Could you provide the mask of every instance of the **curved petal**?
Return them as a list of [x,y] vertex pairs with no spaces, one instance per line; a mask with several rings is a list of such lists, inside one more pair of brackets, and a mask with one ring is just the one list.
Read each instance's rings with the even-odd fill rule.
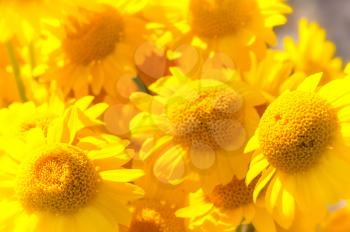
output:
[[185,165],[184,160],[185,150],[179,145],[178,145],[171,148],[165,152],[162,156],[157,159],[153,168],[153,172],[156,178],[160,181],[166,183],[174,184],[175,185],[181,183],[184,177],[185,173]]

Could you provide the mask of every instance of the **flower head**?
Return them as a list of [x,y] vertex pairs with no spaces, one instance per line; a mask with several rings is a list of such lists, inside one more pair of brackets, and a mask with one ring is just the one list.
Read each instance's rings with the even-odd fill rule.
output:
[[247,177],[248,183],[258,175],[262,174],[253,192],[255,200],[260,193],[265,192],[266,206],[282,227],[287,228],[292,224],[296,209],[304,213],[313,209],[313,216],[321,219],[325,210],[325,205],[334,202],[347,195],[347,190],[342,187],[348,185],[348,181],[345,177],[349,169],[349,161],[346,155],[349,148],[347,142],[348,133],[347,124],[348,117],[346,113],[349,107],[348,90],[343,87],[348,85],[348,79],[334,80],[317,90],[317,86],[322,77],[319,73],[307,78],[296,90],[284,93],[269,105],[263,115],[256,133],[246,147],[246,151],[257,150],[251,162]]

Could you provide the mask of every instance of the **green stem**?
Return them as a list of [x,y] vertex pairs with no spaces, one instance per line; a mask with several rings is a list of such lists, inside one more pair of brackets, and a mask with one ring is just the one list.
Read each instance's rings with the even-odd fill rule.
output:
[[146,93],[150,94],[150,93],[147,87],[141,79],[137,76],[133,78],[133,80],[141,91]]
[[254,226],[251,224],[241,224],[236,230],[236,232],[255,232]]
[[36,66],[35,54],[33,42],[32,41],[29,45],[29,55],[31,70],[31,75],[33,78],[33,71]]
[[6,45],[8,54],[9,56],[13,71],[17,87],[20,97],[21,101],[23,101],[24,102],[28,100],[25,93],[25,89],[24,84],[21,77],[20,67],[17,59],[16,56],[14,48],[11,42],[8,42]]

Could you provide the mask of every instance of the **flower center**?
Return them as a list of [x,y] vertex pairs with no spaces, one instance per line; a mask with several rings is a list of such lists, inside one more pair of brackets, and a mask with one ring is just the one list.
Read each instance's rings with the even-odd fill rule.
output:
[[71,25],[67,30],[66,37],[63,42],[63,48],[66,54],[71,61],[71,62],[82,65],[87,65],[93,62],[98,62],[114,52],[117,43],[123,39],[124,25],[122,16],[119,12],[112,8],[105,8],[105,10],[101,12],[86,12],[87,21],[80,22],[76,19],[71,19]]
[[184,220],[175,216],[175,211],[176,211],[175,207],[170,206],[158,200],[142,200],[137,203],[140,204],[136,208],[133,213],[133,219],[129,228],[128,232],[173,232],[186,231],[185,227]]
[[287,173],[296,173],[307,170],[316,164],[322,154],[331,144],[334,133],[337,127],[337,117],[335,111],[328,105],[326,101],[317,96],[315,93],[311,93],[299,91],[294,91],[283,95],[276,99],[266,110],[261,120],[259,128],[259,139],[261,148],[263,153],[271,164],[277,168]]
[[22,170],[18,177],[17,182],[16,192],[24,208],[29,212],[38,211],[44,211],[56,214],[61,214],[74,213],[79,209],[87,205],[88,202],[94,198],[99,180],[98,174],[96,173],[95,168],[84,152],[78,148],[70,146],[58,145],[58,146],[47,148],[27,161],[23,163]]
[[250,21],[254,13],[257,12],[257,5],[255,0],[190,0],[190,13],[191,19],[190,19],[193,32],[198,36],[210,38],[215,37],[219,37],[237,33],[240,29],[245,27]]
[[232,210],[245,205],[249,204],[253,202],[253,194],[254,188],[258,179],[258,177],[254,180],[247,186],[244,179],[240,180],[239,181],[235,176],[232,181],[226,185],[217,185],[209,196],[208,195],[208,200],[214,204],[218,208],[229,210]]
[[176,141],[186,146],[193,148],[208,147],[214,150],[235,150],[241,147],[245,141],[245,131],[241,123],[243,116],[241,110],[243,102],[242,97],[236,93],[233,89],[227,88],[211,88],[197,93],[189,94],[188,98],[179,100],[174,106],[169,109],[169,118],[173,126],[173,134]]

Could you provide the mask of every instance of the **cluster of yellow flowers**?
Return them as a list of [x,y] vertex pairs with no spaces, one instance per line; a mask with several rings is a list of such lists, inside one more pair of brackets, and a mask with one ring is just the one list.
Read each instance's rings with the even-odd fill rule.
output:
[[119,232],[245,232],[280,232],[284,231],[307,232],[350,232],[350,208],[347,204],[350,195],[350,65],[344,68],[341,58],[335,57],[335,45],[327,40],[325,31],[316,23],[301,19],[299,25],[299,39],[285,38],[283,48],[277,49],[274,28],[286,23],[286,16],[293,11],[285,0],[20,0],[0,1],[0,231],[9,232]]

